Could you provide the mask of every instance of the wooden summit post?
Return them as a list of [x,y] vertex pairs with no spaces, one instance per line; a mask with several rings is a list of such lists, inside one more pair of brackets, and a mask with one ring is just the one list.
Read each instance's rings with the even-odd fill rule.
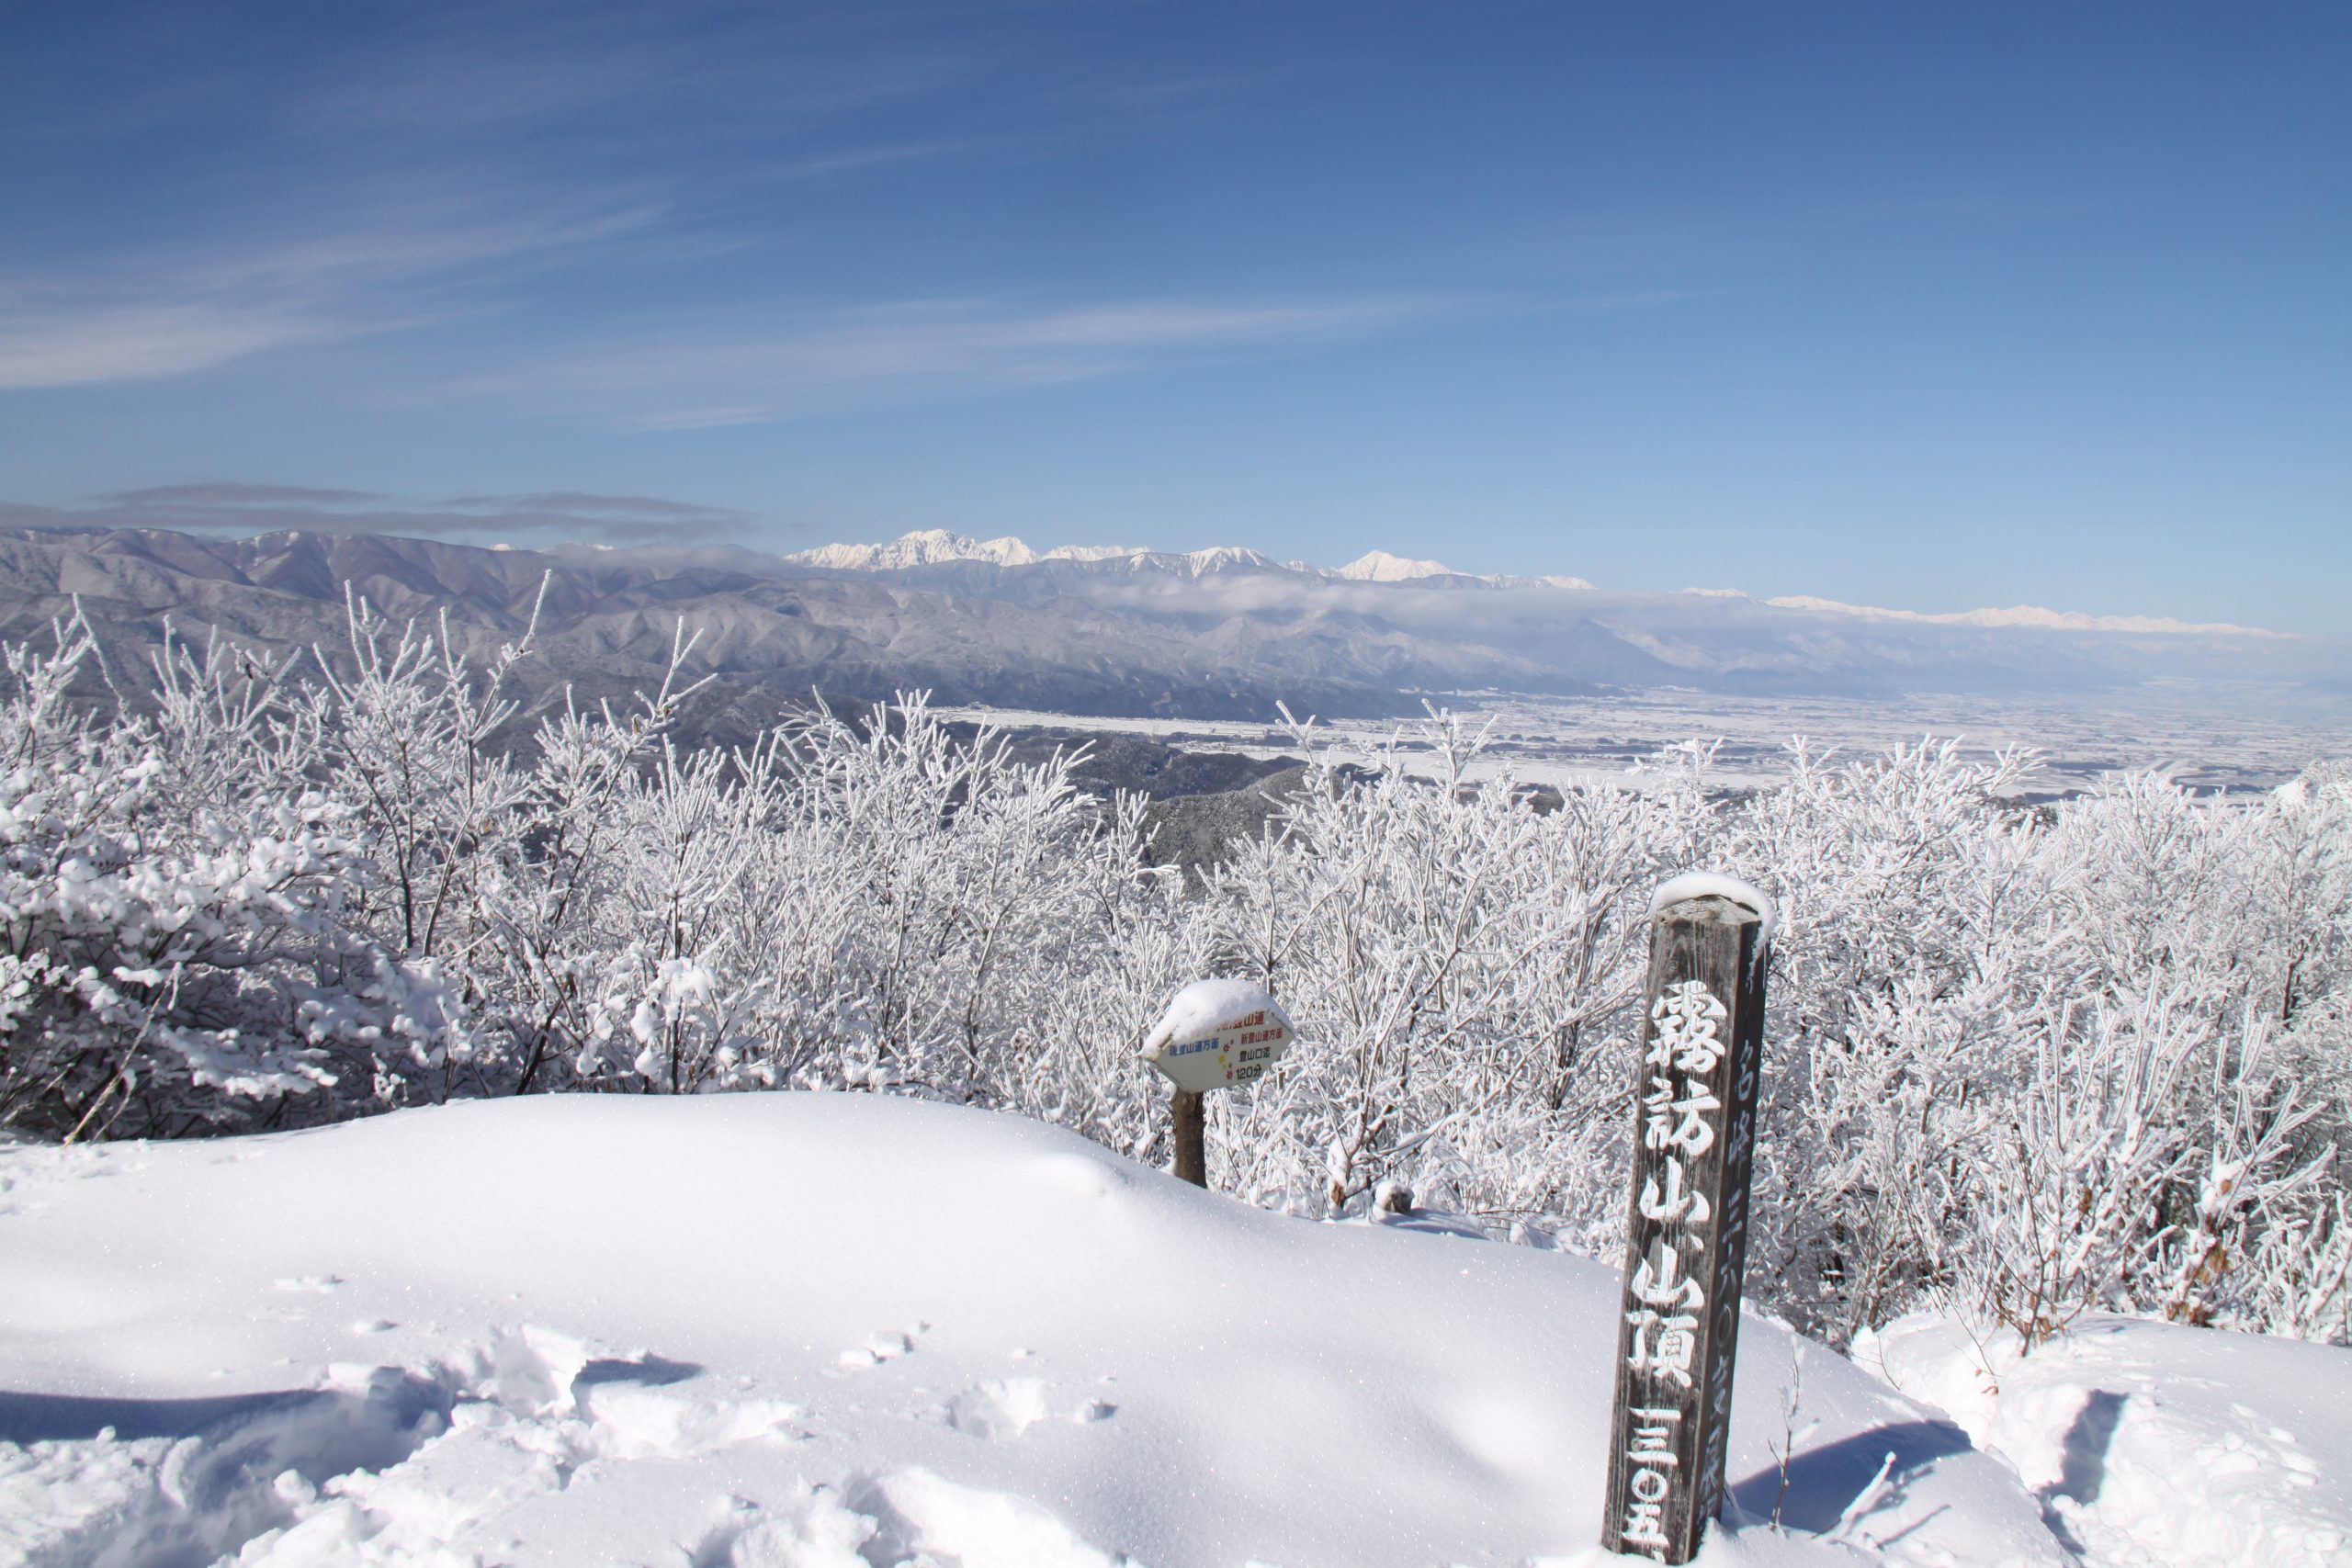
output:
[[1747,1242],[1768,949],[1774,919],[1770,898],[1729,878],[1700,874],[1668,880],[1654,897],[1642,1050],[1636,1066],[1634,1156],[1602,1547],[1665,1563],[1689,1562],[1722,1503],[1743,1276]]
[[1209,1090],[1255,1081],[1285,1054],[1294,1036],[1293,1025],[1277,1002],[1261,988],[1240,980],[1196,980],[1180,990],[1144,1041],[1141,1055],[1173,1085],[1170,1104],[1174,1176],[1193,1185],[1206,1187],[1204,1100]]

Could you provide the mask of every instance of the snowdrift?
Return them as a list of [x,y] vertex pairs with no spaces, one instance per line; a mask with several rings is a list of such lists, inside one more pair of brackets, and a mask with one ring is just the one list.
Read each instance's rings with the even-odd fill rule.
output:
[[[830,1093],[710,1098],[545,1097],[413,1111],[311,1132],[206,1143],[0,1149],[0,1560],[37,1564],[594,1563],[1052,1568],[1541,1563],[1596,1560],[1618,1280],[1606,1267],[1415,1225],[1307,1224],[1206,1195],[1044,1123],[898,1099]],[[1702,1562],[2066,1562],[2040,1497],[1957,1424],[1765,1320],[1744,1325],[1731,1472],[1747,1523],[1712,1537]],[[2342,1353],[2316,1352],[2300,1381],[2340,1391]]]

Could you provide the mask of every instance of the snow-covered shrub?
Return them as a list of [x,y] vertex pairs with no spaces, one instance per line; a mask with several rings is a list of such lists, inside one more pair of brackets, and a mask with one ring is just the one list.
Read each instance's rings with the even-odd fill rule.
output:
[[155,716],[74,714],[63,700],[67,682],[96,651],[85,624],[60,626],[53,651],[5,650],[12,689],[0,711],[0,1122],[48,1136],[172,1134],[244,1120],[253,1105],[325,1107],[353,1068],[394,1042],[444,1032],[451,1003],[434,971],[373,946],[347,922],[351,897],[372,869],[346,804],[309,776],[320,732],[312,716],[283,694],[284,668],[267,668],[215,642],[200,655],[168,638],[156,661],[161,694]]
[[2040,1344],[2109,1295],[2142,1241],[2164,1185],[2182,1175],[2192,1158],[2182,1127],[2167,1111],[2196,1043],[2197,1022],[2169,995],[2151,994],[2128,1013],[2104,1004],[2057,1003],[2018,1044],[2025,1057],[2019,1079],[1965,1178],[1971,1245],[1957,1269],[1970,1300],[2018,1335],[2025,1348]]
[[1427,729],[1440,773],[1434,786],[1407,775],[1394,749],[1347,770],[1298,732],[1312,760],[1305,789],[1270,833],[1214,875],[1196,918],[1213,932],[1212,968],[1254,980],[1282,998],[1302,1036],[1281,1072],[1249,1092],[1217,1098],[1212,1127],[1225,1166],[1219,1179],[1237,1190],[1318,1213],[1359,1206],[1382,1181],[1399,1177],[1426,1202],[1495,1218],[1594,1224],[1591,1145],[1610,1136],[1629,1072],[1622,1019],[1640,989],[1639,916],[1661,866],[1657,850],[1681,792],[1575,791],[1556,812],[1541,813],[1503,777],[1474,787],[1465,772],[1479,744],[1453,717],[1435,715]]

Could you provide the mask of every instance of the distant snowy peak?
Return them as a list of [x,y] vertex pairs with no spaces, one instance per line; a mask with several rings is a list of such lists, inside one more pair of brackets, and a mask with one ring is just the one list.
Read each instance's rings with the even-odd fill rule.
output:
[[1236,567],[1242,567],[1270,570],[1283,570],[1281,565],[1261,552],[1242,547],[1216,547],[1187,553],[1181,558],[1196,572],[1204,572]]
[[1390,582],[1435,576],[1464,576],[1435,560],[1404,558],[1382,550],[1374,549],[1328,574],[1344,580]]
[[[1051,549],[1039,558],[1098,561],[1125,558],[1150,552],[1136,547],[1108,546],[1062,546]],[[1001,541],[1017,544],[1020,541]]]
[[2039,606],[1985,607],[1962,612],[1929,613],[1859,605],[1812,596],[1780,596],[1765,602],[1775,607],[1859,617],[1968,626],[2178,635],[2210,635],[2291,639],[2291,634],[2225,623],[2191,623],[2167,617],[2093,615],[2078,612],[2060,612]]

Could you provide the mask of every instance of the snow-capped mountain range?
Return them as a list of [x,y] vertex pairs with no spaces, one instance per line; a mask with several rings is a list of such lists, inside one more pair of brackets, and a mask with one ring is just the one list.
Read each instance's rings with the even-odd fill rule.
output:
[[[1585,592],[1601,592],[1589,580],[1567,575],[1475,574],[1457,570],[1433,559],[1406,558],[1375,548],[1339,568],[1324,567],[1301,560],[1280,561],[1252,547],[1227,546],[1175,553],[1125,546],[1058,546],[1041,551],[1011,536],[983,540],[938,528],[910,532],[885,544],[830,544],[784,556],[787,563],[827,571],[905,572],[971,563],[1011,570],[1064,562],[1145,576],[1196,579],[1235,570],[1277,573],[1323,581],[1466,588],[1550,589]],[[2098,615],[2025,605],[1935,613],[1860,605],[1807,594],[1756,600],[1734,588],[1681,589],[1680,596],[1742,601],[1797,612],[1948,626],[2279,638],[2286,634],[2224,623],[2192,623],[2166,617]]]
[[1284,572],[1329,581],[1397,582],[1439,579],[1498,587],[1538,586],[1587,591],[1594,586],[1584,579],[1567,576],[1522,577],[1463,573],[1432,559],[1412,559],[1374,549],[1339,568],[1326,568],[1297,560],[1284,562],[1246,547],[1217,547],[1185,552],[1163,552],[1137,546],[1058,546],[1040,552],[1014,536],[981,540],[943,529],[916,530],[885,544],[831,544],[785,556],[791,564],[832,570],[898,571],[969,561],[1001,567],[1024,567],[1051,562],[1118,563],[1134,571],[1193,577],[1236,569]]

